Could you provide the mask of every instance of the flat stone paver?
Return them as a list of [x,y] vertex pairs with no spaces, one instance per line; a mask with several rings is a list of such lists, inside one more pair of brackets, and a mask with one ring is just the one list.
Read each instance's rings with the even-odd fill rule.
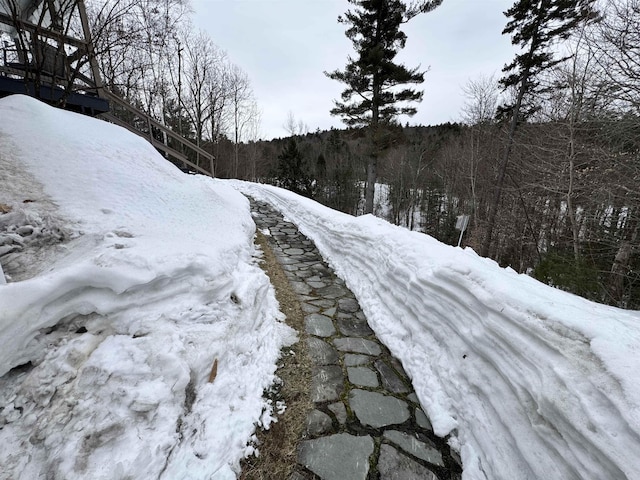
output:
[[314,406],[307,414],[305,432],[298,445],[298,463],[289,480],[460,480],[462,471],[457,453],[451,451],[445,440],[435,436],[430,423],[401,364],[376,337],[354,295],[326,264],[312,241],[301,234],[295,225],[284,220],[269,204],[250,200],[254,220],[259,228],[268,235],[267,239],[299,300],[305,316],[304,331],[300,333],[306,340],[312,365],[311,399]]
[[347,294],[348,292],[345,287],[340,286],[335,284],[317,290],[318,295],[330,299],[334,299],[339,298]]
[[353,384],[358,386],[365,387],[371,387],[373,388],[378,387],[379,384],[377,376],[375,372],[369,368],[365,367],[347,367],[348,377],[349,381]]
[[388,365],[384,361],[380,359],[373,364],[380,374],[382,381],[383,385],[389,390],[395,393],[405,393],[410,391],[409,389],[396,372]]
[[343,312],[352,313],[356,313],[360,308],[358,303],[356,299],[350,298],[341,298],[338,303],[338,308]]
[[308,415],[306,421],[306,429],[308,434],[312,436],[317,436],[326,432],[329,431],[332,425],[332,419],[326,414],[318,410],[312,410]]
[[376,392],[355,389],[350,392],[350,403],[351,407],[361,424],[377,428],[401,424],[410,418],[410,415],[407,403],[395,397]]
[[336,330],[331,318],[320,314],[315,313],[307,316],[305,319],[305,328],[307,333],[321,337],[329,337],[335,334]]
[[347,414],[345,406],[342,402],[336,402],[338,403],[331,404],[327,407],[335,416],[338,422],[342,425],[346,423],[347,418]]
[[311,471],[326,480],[366,480],[369,469],[369,459],[374,449],[374,442],[370,436],[355,436],[344,433],[301,442],[299,450],[299,462]]
[[338,352],[330,345],[326,342],[317,338],[312,337],[307,339],[307,343],[309,351],[309,355],[316,365],[324,365],[337,364],[339,360]]
[[416,407],[415,412],[415,416],[416,422],[422,429],[430,431],[434,431],[431,423],[427,416],[426,416],[422,410]]
[[400,453],[394,448],[384,443],[381,447],[380,456],[378,462],[378,468],[380,475],[380,480],[438,480],[438,477],[431,470],[415,461]]
[[366,337],[374,335],[374,333],[368,325],[366,321],[353,317],[349,318],[339,318],[335,321],[342,335],[349,337]]
[[346,367],[365,365],[371,362],[373,357],[367,355],[357,354],[345,354],[343,362]]
[[344,382],[342,370],[339,366],[328,365],[326,366],[312,368],[311,391],[311,400],[319,403],[332,400],[338,400],[343,389],[343,382]]
[[378,343],[370,340],[352,337],[348,337],[344,338],[336,338],[333,342],[337,349],[343,352],[350,352],[371,355],[380,355],[382,351]]
[[424,460],[435,465],[444,466],[442,455],[436,448],[425,441],[422,441],[415,437],[406,433],[393,430],[389,430],[384,433],[384,438],[394,443],[402,448],[406,452],[410,453],[414,456]]
[[301,306],[302,311],[307,314],[316,313],[320,311],[320,307],[313,305],[309,303],[302,303]]

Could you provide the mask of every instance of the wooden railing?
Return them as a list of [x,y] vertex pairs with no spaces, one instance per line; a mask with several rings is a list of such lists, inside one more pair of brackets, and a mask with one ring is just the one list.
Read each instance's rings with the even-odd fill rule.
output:
[[173,162],[181,162],[187,168],[209,176],[215,177],[215,157],[190,141],[177,134],[142,111],[134,107],[118,96],[104,88],[99,94],[110,102],[110,112],[99,115],[100,118],[123,127],[144,138]]

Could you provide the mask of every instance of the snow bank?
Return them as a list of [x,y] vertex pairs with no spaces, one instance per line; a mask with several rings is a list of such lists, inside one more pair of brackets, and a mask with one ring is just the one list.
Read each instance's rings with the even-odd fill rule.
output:
[[[185,175],[165,160],[145,141],[117,126],[50,107],[22,95],[0,99],[0,203],[5,211],[0,217],[0,260],[10,281],[0,288],[0,478],[120,479],[125,478],[233,478],[257,423],[269,420],[270,408],[262,398],[262,390],[272,385],[280,347],[293,340],[293,332],[283,324],[269,280],[256,264],[253,242],[254,227],[246,199],[230,187],[205,177]],[[217,377],[209,381],[214,360],[217,364]]]
[[396,227],[372,216],[353,218],[276,187],[233,181],[235,188],[273,205],[315,242],[322,254],[355,293],[374,330],[404,365],[438,435],[451,435],[450,443],[462,452],[465,479],[640,479],[640,384],[640,313],[599,305],[549,287],[475,254],[472,250],[449,247],[428,236]]

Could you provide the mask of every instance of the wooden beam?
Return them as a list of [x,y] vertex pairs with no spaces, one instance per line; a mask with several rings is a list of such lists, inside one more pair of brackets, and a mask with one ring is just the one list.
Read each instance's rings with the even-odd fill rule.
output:
[[24,20],[14,18],[0,11],[0,22],[11,26],[15,28],[18,27],[30,32],[34,33],[74,46],[78,48],[87,49],[87,42],[70,36],[32,23]]
[[96,58],[87,15],[84,0],[76,0],[78,10],[80,17],[86,44],[87,52],[91,69],[94,79],[95,85],[99,93],[102,91],[104,86],[100,74],[98,63]]

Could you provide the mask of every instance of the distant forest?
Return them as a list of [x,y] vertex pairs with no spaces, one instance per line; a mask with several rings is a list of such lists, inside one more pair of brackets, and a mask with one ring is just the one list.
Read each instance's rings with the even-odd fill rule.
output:
[[[621,116],[603,112],[573,124],[566,118],[541,120],[522,126],[518,131],[490,256],[502,265],[533,276],[544,282],[599,302],[630,308],[640,308],[640,260],[637,254],[640,201],[640,118],[627,113]],[[504,125],[497,121],[472,124],[446,124],[437,126],[399,127],[389,132],[388,145],[381,162],[375,214],[395,224],[428,234],[445,243],[456,245],[460,234],[455,229],[457,215],[470,215],[470,223],[461,243],[480,251],[488,210],[496,178],[497,160],[507,140]],[[366,134],[360,129],[345,129],[294,135],[288,138],[242,144],[239,177],[279,185],[314,199],[332,208],[354,215],[362,214],[367,154]],[[234,177],[232,160],[233,143],[219,143],[217,176]]]

